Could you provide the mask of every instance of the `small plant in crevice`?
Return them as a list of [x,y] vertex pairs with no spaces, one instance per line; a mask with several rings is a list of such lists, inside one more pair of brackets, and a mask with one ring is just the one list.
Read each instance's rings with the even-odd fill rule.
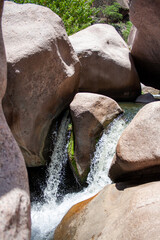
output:
[[68,155],[70,163],[72,168],[74,168],[74,171],[77,175],[78,173],[78,172],[76,164],[74,157],[74,137],[73,133],[72,124],[69,124],[68,129],[69,132],[70,130],[70,136],[68,146]]

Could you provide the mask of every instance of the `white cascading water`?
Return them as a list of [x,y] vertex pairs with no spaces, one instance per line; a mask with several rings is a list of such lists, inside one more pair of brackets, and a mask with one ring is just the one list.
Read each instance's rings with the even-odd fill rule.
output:
[[52,199],[56,199],[58,194],[58,187],[60,183],[61,179],[61,172],[64,164],[66,163],[67,159],[67,152],[66,137],[66,133],[68,126],[70,122],[69,118],[67,118],[68,116],[68,112],[66,112],[62,120],[58,133],[57,140],[55,145],[54,150],[51,157],[51,162],[48,168],[48,173],[49,177],[47,181],[47,185],[45,190],[44,191],[44,197],[47,202],[53,201],[52,200]]
[[56,227],[60,222],[63,217],[70,208],[75,204],[86,199],[91,197],[97,193],[106,185],[112,183],[108,176],[109,167],[113,158],[118,140],[121,134],[128,124],[124,118],[120,117],[114,120],[104,132],[102,136],[96,146],[96,150],[91,164],[91,169],[87,181],[89,186],[77,193],[71,193],[64,195],[62,201],[60,202],[57,201],[57,194],[59,183],[60,183],[61,173],[63,165],[66,161],[66,153],[67,149],[66,142],[66,135],[69,122],[66,115],[63,119],[58,133],[57,142],[52,155],[52,159],[49,168],[49,177],[47,182],[47,186],[44,192],[45,199],[45,203],[38,202],[40,203],[33,204],[31,213],[32,221],[32,240],[48,240],[53,239],[53,234]]

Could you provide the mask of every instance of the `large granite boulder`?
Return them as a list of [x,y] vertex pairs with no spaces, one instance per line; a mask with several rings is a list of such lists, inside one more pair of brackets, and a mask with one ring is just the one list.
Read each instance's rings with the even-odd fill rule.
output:
[[1,102],[4,95],[6,89],[7,79],[7,66],[2,35],[1,24],[1,20],[3,4],[3,1],[0,1],[0,87],[0,149],[0,239],[4,240],[15,239],[21,239],[30,240],[30,208],[29,191],[27,173],[23,157],[17,144],[6,122],[3,112]]
[[128,38],[127,43],[130,48],[132,48],[133,44],[136,34],[137,30],[135,26],[133,25],[132,25]]
[[125,180],[131,178],[138,178],[139,176],[143,177],[159,175],[160,173],[160,148],[158,147],[158,143],[160,139],[160,101],[157,102],[149,103],[139,111],[127,128],[125,129],[118,142],[116,150],[116,154],[112,163],[109,173],[112,180],[115,181]]
[[83,183],[86,178],[90,168],[91,159],[95,150],[96,141],[99,137],[105,127],[116,117],[123,112],[117,103],[112,99],[102,95],[90,93],[77,93],[70,105],[70,109],[73,123],[73,130],[75,139],[74,152],[74,159],[70,159],[71,165],[74,172],[79,181]]
[[19,145],[25,158],[27,166],[37,166],[45,164],[42,153],[46,136],[52,121],[71,101],[77,90],[79,79],[79,74],[80,66],[79,61],[70,43],[61,19],[49,9],[44,7],[32,4],[16,4],[12,2],[5,2],[3,18],[3,27],[4,41],[6,49],[8,68],[8,80],[7,89],[3,105],[6,118],[13,134]]
[[159,229],[160,221],[160,182],[153,182],[137,186],[134,186],[118,184],[114,185],[114,184],[107,186],[96,196],[83,202],[79,203],[72,207],[62,220],[55,232],[54,240],[74,240],[72,239],[81,240],[121,240],[156,240],[160,239],[160,227]]
[[152,87],[147,86],[141,83],[141,87],[142,91],[144,94],[149,93],[151,93],[153,95],[159,95],[160,94],[160,90],[156,89]]
[[133,44],[131,53],[134,59],[136,67],[140,77],[140,81],[147,85],[160,89],[160,50],[160,30],[159,26],[160,22],[160,1],[158,0],[150,1],[152,0],[132,0],[130,7],[130,18],[133,23],[137,29]]
[[129,0],[116,0],[120,5],[121,7],[125,9],[129,9]]
[[115,29],[115,28],[110,25],[104,24],[95,24],[69,37],[72,44],[79,58],[82,65],[81,77],[80,78],[79,91],[88,92],[99,93],[110,97],[117,100],[132,100],[136,98],[140,93],[140,85],[138,76],[134,66],[134,64],[127,45]]

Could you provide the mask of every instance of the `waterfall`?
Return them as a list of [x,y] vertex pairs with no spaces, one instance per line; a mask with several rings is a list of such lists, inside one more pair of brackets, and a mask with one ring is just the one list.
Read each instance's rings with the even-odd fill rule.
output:
[[88,182],[90,191],[96,191],[101,189],[106,185],[111,183],[111,181],[109,177],[108,176],[108,172],[113,158],[118,140],[121,134],[127,125],[125,121],[120,117],[119,117],[113,121],[109,126],[107,130],[105,130],[101,138],[97,144],[96,146],[96,150],[94,156],[92,160],[90,172],[88,176],[87,181]]
[[55,144],[54,150],[51,157],[51,163],[49,164],[48,171],[49,179],[48,177],[46,189],[44,191],[44,195],[45,201],[49,202],[54,198],[55,200],[58,196],[58,189],[61,179],[61,172],[64,164],[66,163],[67,159],[67,146],[66,141],[68,125],[69,125],[70,121],[68,117],[68,112],[66,112],[63,118],[60,126],[59,129],[56,143]]
[[111,183],[111,181],[108,176],[108,172],[110,167],[111,162],[113,158],[118,140],[121,134],[136,113],[143,105],[129,106],[129,112],[127,105],[127,109],[125,105],[121,107],[126,108],[126,114],[115,119],[108,127],[104,132],[102,136],[96,146],[96,150],[93,158],[91,162],[91,168],[87,180],[89,186],[84,188],[80,191],[75,193],[69,193],[64,195],[60,202],[58,198],[59,196],[58,190],[61,180],[61,176],[63,167],[66,163],[67,159],[67,130],[69,122],[68,118],[66,113],[62,121],[58,132],[57,139],[51,159],[51,162],[49,166],[48,173],[49,175],[46,188],[44,192],[45,202],[41,202],[33,204],[31,213],[32,221],[32,240],[48,240],[53,239],[53,234],[56,227],[59,223],[68,210],[75,204],[88,198],[91,197],[101,190],[104,186]]
[[32,221],[32,234],[31,239],[38,240],[36,239],[42,240],[46,240],[50,239],[49,235],[53,236],[52,232],[53,232],[55,226],[58,220],[58,206],[57,199],[59,196],[58,190],[62,175],[62,170],[67,160],[67,140],[68,126],[70,122],[70,119],[68,118],[69,112],[68,114],[68,110],[64,115],[59,128],[58,133],[56,137],[56,143],[55,143],[53,152],[51,157],[51,161],[48,167],[48,177],[46,187],[44,191],[44,198],[45,202],[44,203],[38,202],[40,203],[34,203],[32,207],[31,215]]

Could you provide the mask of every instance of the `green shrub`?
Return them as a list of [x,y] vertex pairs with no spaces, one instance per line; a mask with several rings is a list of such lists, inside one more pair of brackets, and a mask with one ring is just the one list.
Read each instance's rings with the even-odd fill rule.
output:
[[119,14],[119,9],[121,8],[120,4],[116,2],[114,2],[113,5],[107,6],[106,6],[102,11],[104,15],[107,19],[107,21],[108,23],[117,22],[123,19],[123,16],[120,12]]
[[126,22],[125,27],[126,28],[122,31],[122,35],[125,41],[127,42],[128,38],[132,25],[132,24],[130,21]]
[[128,38],[132,25],[133,24],[129,21],[125,22],[121,22],[115,23],[111,23],[111,25],[115,27],[115,28],[125,41],[127,42]]
[[34,3],[40,5],[45,6],[49,8],[54,12],[61,17],[64,23],[68,35],[70,35],[87,27],[91,25],[94,21],[93,16],[95,16],[97,12],[96,8],[91,7],[94,0],[14,0],[14,2],[21,3]]

